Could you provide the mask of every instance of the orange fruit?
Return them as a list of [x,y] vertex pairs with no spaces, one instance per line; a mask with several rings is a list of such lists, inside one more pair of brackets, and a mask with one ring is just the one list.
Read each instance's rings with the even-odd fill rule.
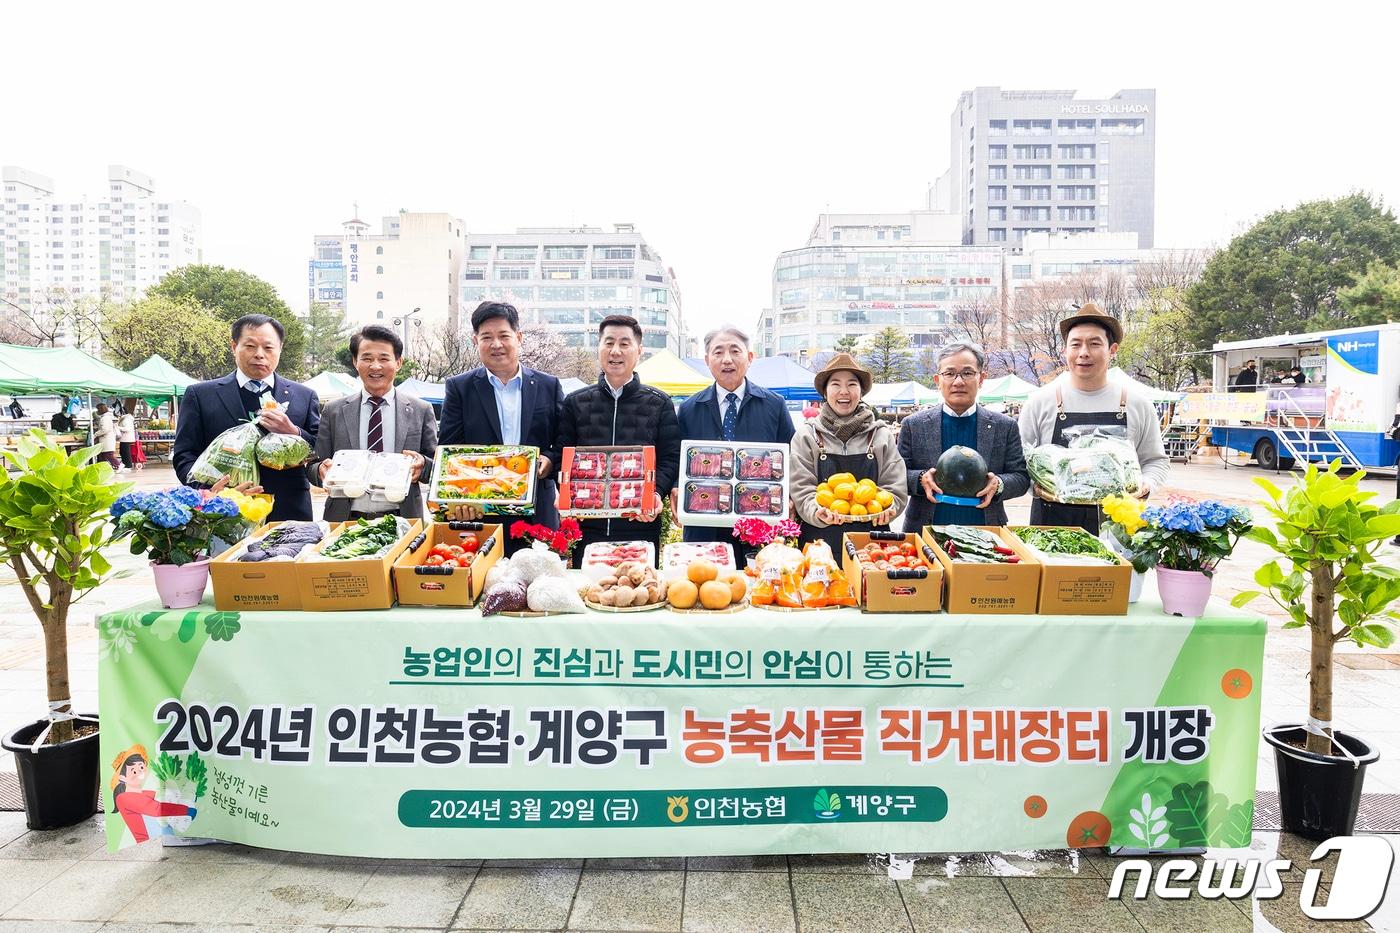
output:
[[850,505],[848,514],[854,517],[859,516],[867,516],[869,513],[865,506],[858,502]]
[[856,487],[853,497],[853,502],[863,505],[872,501],[877,496],[879,491],[876,487],[860,485]]
[[851,501],[856,490],[855,484],[848,482],[843,482],[833,487],[833,493],[836,499],[848,501]]
[[712,610],[726,609],[732,601],[733,590],[730,584],[712,579],[701,584],[699,590],[699,597],[700,603],[704,608]]
[[854,475],[848,472],[843,472],[830,477],[827,481],[833,488],[842,483],[850,483],[854,484],[856,481]]
[[698,586],[706,582],[716,580],[719,572],[718,567],[710,561],[700,560],[691,563],[687,569],[687,576],[690,581]]
[[890,492],[883,490],[879,490],[876,495],[875,500],[882,510],[892,507],[894,500],[893,496]]
[[747,582],[745,577],[742,573],[732,572],[721,578],[721,582],[727,583],[731,589],[731,604],[740,603],[744,598],[747,591]]
[[830,508],[835,500],[834,496],[830,490],[824,490],[819,488],[816,494],[815,499],[819,507]]
[[825,491],[830,492],[831,490],[831,486],[829,482],[822,482],[816,487],[816,491],[819,492]]
[[830,507],[832,511],[842,515],[850,514],[852,507],[848,500],[837,498]]
[[687,580],[676,580],[669,583],[667,590],[667,598],[670,605],[678,609],[689,609],[694,607],[698,598],[699,591],[697,585]]

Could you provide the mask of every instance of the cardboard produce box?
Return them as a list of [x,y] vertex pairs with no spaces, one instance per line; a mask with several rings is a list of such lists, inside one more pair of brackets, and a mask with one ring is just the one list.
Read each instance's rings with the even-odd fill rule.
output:
[[[431,523],[412,540],[393,565],[393,580],[400,605],[456,607],[472,607],[483,592],[486,573],[503,555],[505,533],[502,525],[470,522]],[[467,538],[474,539],[481,545],[469,568],[426,567],[422,564],[434,546],[441,544],[456,544]]]
[[564,447],[562,451],[557,507],[561,516],[579,518],[635,518],[652,502],[655,495],[655,447],[640,445]]
[[282,561],[241,562],[235,558],[243,553],[248,542],[259,539],[285,523],[272,521],[258,529],[250,536],[211,560],[210,567],[216,609],[221,611],[300,610],[302,605],[294,561]]
[[942,565],[947,587],[946,610],[951,613],[992,614],[1033,614],[1037,612],[1042,566],[1016,537],[1000,527],[976,526],[981,530],[991,533],[1020,557],[1020,563],[995,564],[952,561],[935,540],[930,526],[925,526],[921,534]]
[[[1128,609],[1133,565],[1117,557],[1116,565],[1058,564],[1051,561],[1039,561],[1042,568],[1038,605],[1039,614],[1074,615],[1125,615]],[[1008,529],[1014,535],[1014,530]]]
[[[392,576],[393,564],[422,529],[421,520],[411,519],[407,532],[398,539],[389,551],[379,557],[341,560],[310,560],[304,555],[295,564],[303,611],[327,611],[388,609],[395,603]],[[314,550],[319,553],[347,526],[355,522],[343,522],[332,526],[331,535]]]
[[[875,613],[938,612],[942,605],[943,568],[933,551],[918,534],[874,531],[870,532],[848,532],[843,535],[843,571],[858,593],[863,611]],[[872,542],[884,544],[913,543],[917,554],[931,566],[910,569],[896,568],[889,571],[862,569],[856,553]]]

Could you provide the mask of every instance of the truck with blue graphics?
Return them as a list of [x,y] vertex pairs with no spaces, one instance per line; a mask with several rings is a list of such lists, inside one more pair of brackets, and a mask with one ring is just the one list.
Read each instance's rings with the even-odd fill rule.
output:
[[[1400,323],[1218,343],[1212,347],[1215,408],[1207,412],[1213,446],[1246,454],[1266,470],[1291,469],[1296,465],[1327,462],[1339,458],[1350,468],[1395,468],[1400,457],[1400,442],[1390,436],[1400,408]],[[1239,385],[1239,373],[1253,359],[1256,385]]]

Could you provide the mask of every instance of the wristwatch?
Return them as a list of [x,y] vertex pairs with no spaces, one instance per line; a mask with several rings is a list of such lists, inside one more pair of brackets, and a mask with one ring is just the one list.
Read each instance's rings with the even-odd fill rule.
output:
[[1000,475],[994,474],[997,484],[997,488],[994,497],[999,496],[1004,492],[1004,481]]

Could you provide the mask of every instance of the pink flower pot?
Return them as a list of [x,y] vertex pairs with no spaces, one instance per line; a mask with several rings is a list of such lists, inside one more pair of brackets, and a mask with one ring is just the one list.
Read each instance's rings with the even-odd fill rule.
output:
[[199,604],[203,597],[209,577],[209,559],[205,558],[183,565],[151,563],[155,584],[163,606],[168,609],[190,608]]
[[1164,613],[1178,616],[1195,618],[1203,615],[1211,594],[1213,578],[1199,571],[1182,571],[1156,567],[1157,582]]

